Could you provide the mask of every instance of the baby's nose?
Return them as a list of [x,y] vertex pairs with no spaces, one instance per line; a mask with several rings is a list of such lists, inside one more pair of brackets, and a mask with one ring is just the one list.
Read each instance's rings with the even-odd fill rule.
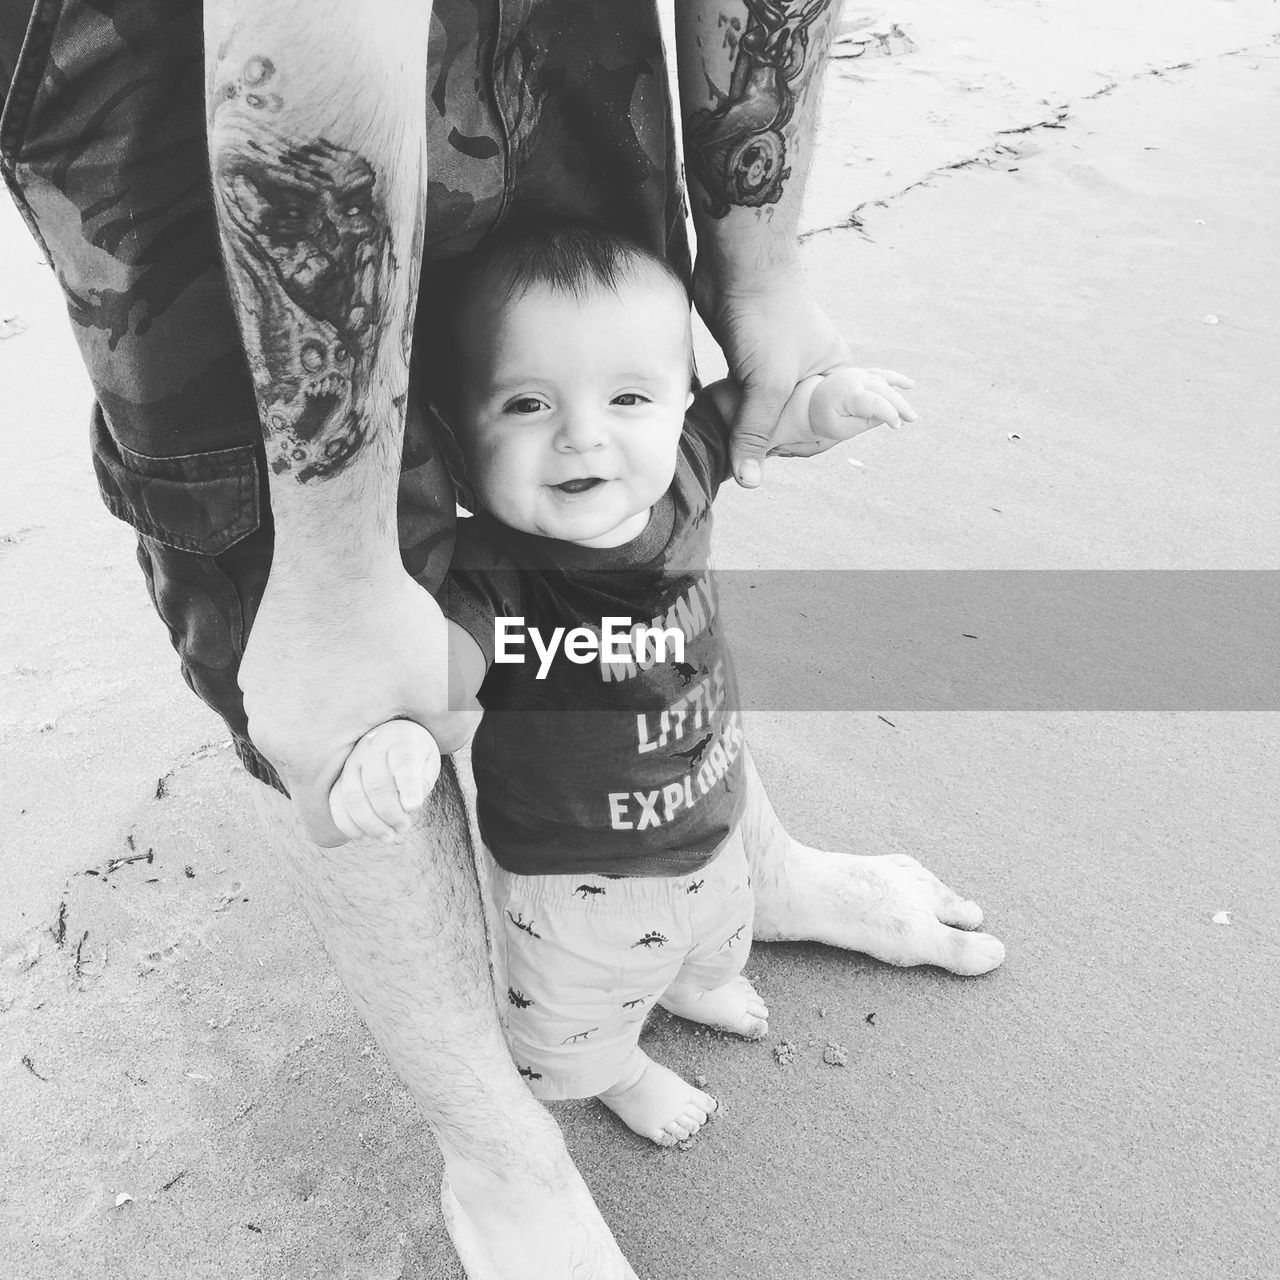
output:
[[592,412],[578,411],[566,413],[561,421],[560,429],[557,434],[556,445],[559,450],[567,452],[586,452],[604,447],[607,442],[607,433],[598,415]]

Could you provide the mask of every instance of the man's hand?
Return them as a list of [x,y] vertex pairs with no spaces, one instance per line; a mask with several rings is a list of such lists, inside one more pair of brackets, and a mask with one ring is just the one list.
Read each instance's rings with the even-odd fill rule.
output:
[[273,571],[253,626],[239,674],[253,742],[281,774],[310,837],[320,846],[340,845],[347,838],[332,820],[328,800],[330,789],[355,743],[373,726],[403,716],[426,726],[446,754],[466,743],[479,720],[478,711],[448,712],[447,626],[434,599],[395,563],[353,580],[335,579],[319,594],[289,580],[288,573]]
[[[807,172],[812,161],[823,72],[841,8],[831,0],[790,0],[786,4],[739,0],[683,0],[675,6],[676,43],[690,205],[699,245],[693,283],[695,306],[726,357],[731,377],[741,384],[744,395],[732,426],[731,451],[734,475],[745,488],[760,484],[761,466],[785,403],[801,380],[853,362],[849,348],[807,291],[797,259],[797,238]],[[721,35],[727,23],[739,34],[730,42]]]
[[808,291],[798,268],[773,271],[731,288],[720,286],[700,260],[694,271],[694,300],[699,313],[724,353],[731,376],[741,384],[743,395],[732,426],[731,451],[734,475],[740,485],[751,489],[760,484],[761,466],[786,402],[801,380],[853,363],[850,348]]

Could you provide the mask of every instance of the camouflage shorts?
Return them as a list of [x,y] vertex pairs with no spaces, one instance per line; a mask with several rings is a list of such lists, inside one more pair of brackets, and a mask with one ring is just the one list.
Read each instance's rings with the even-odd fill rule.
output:
[[[280,781],[249,741],[236,671],[271,564],[273,536],[261,438],[252,390],[224,280],[210,196],[204,124],[202,10],[198,0],[0,0],[0,155],[6,184],[58,277],[96,396],[91,419],[93,460],[106,506],[138,532],[139,561],[191,688],[226,720],[248,770],[273,786]],[[498,223],[533,216],[593,217],[643,241],[689,271],[662,42],[654,0],[435,0],[429,56],[429,191],[425,258],[438,263],[467,250]],[[440,585],[452,547],[454,496],[424,413],[410,413],[397,513],[405,565],[431,590]]]

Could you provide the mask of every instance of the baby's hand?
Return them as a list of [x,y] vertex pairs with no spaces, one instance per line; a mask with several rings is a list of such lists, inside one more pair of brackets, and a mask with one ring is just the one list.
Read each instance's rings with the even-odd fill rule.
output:
[[882,422],[896,428],[903,422],[914,422],[918,416],[898,390],[914,387],[914,380],[890,370],[867,370],[854,367],[841,367],[822,378],[813,391],[808,410],[809,425],[815,437],[821,440],[837,441],[845,440],[870,429]]
[[421,806],[435,784],[441,768],[441,755],[433,736],[418,723],[406,720],[391,720],[367,732],[354,746],[328,796],[333,823],[350,839],[370,837],[389,842],[407,833],[411,826],[410,813]]

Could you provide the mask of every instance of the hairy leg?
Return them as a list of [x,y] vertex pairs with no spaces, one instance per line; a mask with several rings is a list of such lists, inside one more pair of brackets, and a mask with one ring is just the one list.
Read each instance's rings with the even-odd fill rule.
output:
[[754,933],[758,941],[810,940],[865,953],[891,964],[902,966],[932,964],[966,976],[986,973],[1004,961],[1005,945],[989,934],[974,932],[982,923],[982,908],[952,891],[909,855],[859,856],[813,849],[794,840],[785,831],[764,790],[749,748],[745,752],[747,803],[741,829],[751,869],[756,909]]
[[300,899],[362,1018],[425,1114],[445,1157],[442,1204],[448,1228],[470,1280],[635,1280],[564,1147],[559,1128],[520,1080],[501,1035],[493,991],[482,908],[461,796],[449,762],[408,838],[391,846],[364,841],[326,850],[306,840],[286,799],[264,787],[255,789],[270,848],[289,870]]

